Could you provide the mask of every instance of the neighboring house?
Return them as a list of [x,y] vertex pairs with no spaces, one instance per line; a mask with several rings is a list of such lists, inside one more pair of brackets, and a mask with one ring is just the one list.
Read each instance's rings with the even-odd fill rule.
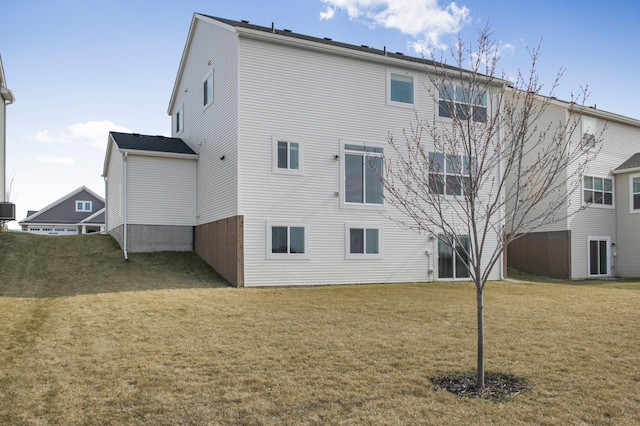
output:
[[2,60],[0,56],[0,230],[3,228],[4,221],[15,220],[15,206],[7,201],[6,188],[7,183],[6,180],[6,107],[15,101],[13,94],[7,87]]
[[105,231],[105,200],[89,189],[83,186],[38,211],[28,211],[26,218],[18,223],[23,231],[35,234],[52,235],[71,235],[97,233]]
[[160,136],[148,136],[110,132],[103,171],[106,182],[106,197],[108,204],[106,221],[107,229],[121,245],[126,254],[130,252],[144,252],[170,250],[177,251],[192,251],[194,242],[194,227],[196,223],[196,194],[197,154],[180,139]]
[[[512,243],[508,251],[508,264],[553,277],[577,279],[611,277],[640,277],[640,153],[640,121],[593,108],[586,108],[582,114],[574,142],[581,145],[586,150],[592,150],[597,135],[606,127],[603,137],[601,149],[594,161],[589,164],[587,173],[582,178],[582,190],[574,193],[563,211],[568,218],[553,225],[544,227]],[[554,100],[548,110],[547,119],[551,122],[567,121],[573,104]]]
[[[439,117],[438,101],[428,95],[425,86],[432,86],[424,71],[430,65],[425,60],[362,46],[350,45],[253,24],[194,14],[168,108],[172,121],[172,138],[110,133],[104,168],[107,190],[107,229],[128,252],[161,249],[185,250],[191,241],[195,250],[233,285],[241,286],[299,285],[454,280],[468,280],[464,268],[456,267],[460,260],[434,235],[422,235],[402,228],[386,217],[401,218],[400,213],[385,204],[380,183],[369,167],[370,161],[381,167],[383,155],[394,156],[386,141],[390,131],[400,137],[418,113],[423,117]],[[502,265],[496,267],[490,278],[499,279]]]

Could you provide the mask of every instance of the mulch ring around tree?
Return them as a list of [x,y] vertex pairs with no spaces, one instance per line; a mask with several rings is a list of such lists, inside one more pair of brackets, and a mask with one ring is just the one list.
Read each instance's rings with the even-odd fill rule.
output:
[[519,394],[530,391],[531,389],[527,382],[523,379],[511,375],[491,373],[485,373],[485,387],[481,389],[477,387],[477,378],[475,372],[452,375],[448,375],[431,378],[432,383],[439,389],[445,390],[457,396],[473,398],[480,398],[494,401],[503,402],[507,401]]

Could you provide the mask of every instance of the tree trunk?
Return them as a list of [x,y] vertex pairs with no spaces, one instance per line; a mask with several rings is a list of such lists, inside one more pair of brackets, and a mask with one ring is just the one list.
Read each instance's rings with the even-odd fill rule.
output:
[[477,385],[479,389],[483,389],[485,385],[484,376],[484,338],[483,315],[483,286],[476,284],[477,294],[477,328],[478,332],[477,355]]

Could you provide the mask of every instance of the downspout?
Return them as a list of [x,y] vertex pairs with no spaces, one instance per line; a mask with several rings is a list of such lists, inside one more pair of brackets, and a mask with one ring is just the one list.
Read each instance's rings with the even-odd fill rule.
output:
[[127,246],[128,234],[127,230],[128,226],[127,221],[127,164],[128,152],[125,151],[123,154],[123,232],[123,249],[124,257],[128,262],[128,255]]
[[105,186],[105,224],[104,229],[102,233],[107,233],[108,227],[108,218],[107,211],[106,207],[108,206],[108,177],[103,175]]
[[[500,233],[499,238],[503,238],[503,234],[505,230],[505,214],[504,195],[505,187],[503,184],[503,188],[499,195],[501,203],[500,204],[501,206],[499,210],[500,218]],[[498,113],[499,126],[498,137],[498,143],[501,151],[503,151],[504,136],[503,135],[504,130],[502,124],[501,113]],[[502,255],[500,256],[499,267],[499,281],[505,281],[506,279],[504,275],[504,260],[506,253],[506,247],[504,247]],[[503,175],[503,164],[504,158],[501,154],[498,164],[498,182],[502,183],[504,178]],[[498,105],[502,106],[502,100],[499,100]],[[499,96],[502,96],[503,91],[499,92]]]

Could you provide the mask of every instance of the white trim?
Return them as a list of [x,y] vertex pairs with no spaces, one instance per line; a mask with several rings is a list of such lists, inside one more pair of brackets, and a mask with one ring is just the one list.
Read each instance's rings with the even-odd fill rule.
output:
[[[346,178],[345,165],[345,151],[345,145],[356,145],[364,147],[381,148],[383,149],[383,153],[378,154],[370,153],[375,156],[379,156],[384,159],[384,150],[388,146],[384,143],[375,142],[365,143],[361,141],[345,139],[339,139],[340,159],[340,207],[350,209],[382,210],[387,209],[386,201],[383,193],[383,201],[381,204],[369,203],[362,203],[346,202],[346,195],[345,182]],[[349,151],[354,153],[357,151]],[[384,171],[386,174],[386,169]]]
[[[345,226],[345,258],[350,260],[355,259],[361,260],[374,259],[379,259],[383,258],[383,226],[379,223],[374,224],[356,223],[347,223]],[[366,230],[374,229],[378,231],[378,253],[374,254],[364,253],[361,254],[357,253],[351,253],[350,248],[350,233],[351,229],[363,229],[365,234],[363,243],[366,251]]]
[[629,177],[629,187],[628,191],[629,199],[629,213],[632,214],[636,214],[640,213],[640,209],[634,209],[633,206],[633,179],[636,178],[640,178],[640,173],[635,173],[637,174],[630,174]]
[[[204,89],[204,83],[208,81],[211,77],[211,90],[210,88],[211,97],[206,104],[202,104],[204,112],[214,103],[215,97],[215,92],[214,69],[212,68],[205,76],[201,81],[201,89]],[[203,98],[201,98],[204,103],[204,91],[201,91]]]
[[[438,281],[459,282],[467,282],[471,280],[470,271],[469,276],[465,277],[441,278],[439,275],[439,248],[440,236],[444,234],[441,233],[435,233],[434,248],[433,263],[434,275],[434,280]],[[458,234],[458,238],[462,236],[466,236],[469,237],[469,245],[470,251],[469,255],[473,253],[472,246],[473,242],[469,235],[463,234]],[[455,276],[455,268],[457,260],[455,250],[453,250],[453,260],[454,258],[453,271]]]
[[119,149],[119,152],[123,154],[126,153],[130,155],[150,156],[155,157],[173,158],[182,159],[190,159],[197,160],[200,156],[197,154],[180,153],[157,151],[142,150],[128,149]]
[[[414,109],[416,104],[416,77],[411,73],[405,70],[395,69],[391,68],[387,68],[386,73],[386,104],[390,106],[398,107],[408,109]],[[393,74],[400,77],[411,78],[412,82],[412,102],[408,103],[396,101],[391,100],[391,80]]]
[[[303,138],[281,137],[277,135],[272,135],[272,173],[276,174],[297,175],[304,175],[304,142]],[[288,148],[290,143],[298,143],[298,161],[299,159],[298,169],[282,168],[278,168],[278,142],[288,142]],[[288,150],[288,158],[290,158],[290,150]]]
[[[591,207],[603,209],[615,209],[615,176],[607,175],[608,176],[598,175],[586,174],[582,176],[581,199],[582,205],[586,205],[587,207]],[[585,201],[584,194],[587,189],[585,188],[584,184],[584,180],[586,177],[606,179],[611,180],[612,184],[612,204],[610,205],[604,204],[588,203]],[[603,186],[603,195],[605,191]],[[596,191],[595,189],[591,189],[591,191]]]
[[[75,211],[78,212],[93,212],[93,208],[92,201],[86,200],[74,200]],[[78,209],[78,205],[80,202],[82,208]],[[86,204],[88,203],[89,205],[89,209],[86,209]]]
[[[309,228],[307,224],[303,223],[298,223],[276,222],[266,221],[266,245],[265,249],[266,255],[266,259],[309,259]],[[304,229],[304,253],[272,253],[272,227],[285,227],[289,228],[294,227],[300,227]]]
[[[587,276],[590,278],[607,277],[611,277],[611,238],[608,236],[587,236]],[[590,241],[606,241],[607,245],[606,262],[606,274],[598,274],[592,275],[590,271],[591,252],[591,248]]]

